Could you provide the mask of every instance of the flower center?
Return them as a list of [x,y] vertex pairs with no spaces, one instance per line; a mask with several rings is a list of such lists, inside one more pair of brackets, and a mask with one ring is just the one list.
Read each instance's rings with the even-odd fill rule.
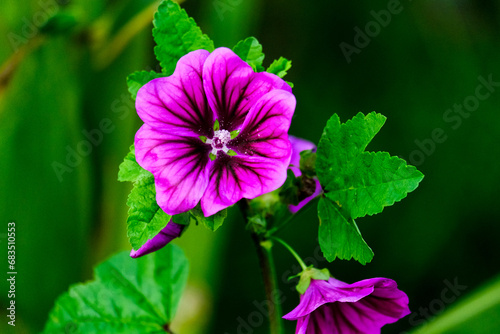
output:
[[216,130],[212,139],[207,139],[206,143],[211,144],[212,148],[211,154],[216,155],[217,155],[218,151],[222,150],[223,152],[227,154],[229,150],[226,145],[231,139],[231,135],[229,131],[225,130]]

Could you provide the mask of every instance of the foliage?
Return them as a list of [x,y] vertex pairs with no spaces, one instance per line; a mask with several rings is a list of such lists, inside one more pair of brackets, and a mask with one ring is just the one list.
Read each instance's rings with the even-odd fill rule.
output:
[[71,287],[68,292],[59,297],[53,309],[50,314],[48,322],[43,333],[64,333],[70,331],[77,333],[161,333],[170,332],[169,326],[175,314],[188,274],[188,263],[180,248],[173,245],[169,245],[163,249],[152,254],[138,259],[131,259],[127,251],[120,253],[96,267],[94,280],[83,284],[78,284]]

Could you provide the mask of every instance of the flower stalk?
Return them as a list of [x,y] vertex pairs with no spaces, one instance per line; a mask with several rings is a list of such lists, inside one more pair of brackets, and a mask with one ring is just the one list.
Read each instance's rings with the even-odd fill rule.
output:
[[269,314],[270,330],[270,334],[284,334],[284,328],[283,324],[281,303],[278,291],[277,278],[272,252],[272,240],[261,240],[257,234],[252,233],[252,238],[256,247],[258,257],[264,283],[268,310]]
[[297,261],[301,267],[303,271],[307,270],[307,266],[306,265],[302,259],[298,254],[291,246],[281,239],[277,237],[270,238],[278,242],[284,246],[293,256]]

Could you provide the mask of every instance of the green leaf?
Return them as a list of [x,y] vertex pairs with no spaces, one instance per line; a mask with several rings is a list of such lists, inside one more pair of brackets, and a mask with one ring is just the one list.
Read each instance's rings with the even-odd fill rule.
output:
[[151,71],[136,71],[128,76],[127,79],[128,91],[130,92],[132,99],[136,99],[137,92],[143,85],[154,79],[165,76],[164,74]]
[[233,47],[233,51],[243,60],[247,62],[256,72],[264,71],[264,67],[262,65],[265,56],[262,51],[262,46],[255,37],[249,37],[239,42]]
[[364,152],[344,166],[341,171],[342,177],[335,178],[332,182],[328,183],[326,196],[333,201],[341,203],[346,211],[347,210],[352,218],[356,218],[376,214],[382,212],[384,207],[393,205],[396,202],[406,197],[408,193],[416,189],[423,176],[415,167],[407,165],[405,161],[396,157],[392,157],[386,152]]
[[222,210],[211,216],[205,217],[201,208],[199,204],[195,208],[189,211],[191,215],[191,223],[201,224],[203,225],[212,231],[216,231],[220,227],[221,227],[223,223],[227,216],[227,209]]
[[318,214],[320,219],[319,234],[319,242],[325,258],[330,262],[337,258],[348,260],[352,258],[363,264],[370,262],[374,256],[373,252],[363,239],[354,219],[348,217],[339,205],[326,198],[320,198],[318,206]]
[[122,182],[126,181],[135,182],[152,176],[152,173],[151,173],[140,166],[137,162],[135,158],[135,149],[133,144],[130,148],[130,151],[124,159],[124,160],[119,167],[118,180]]
[[65,293],[58,298],[45,327],[44,334],[61,333],[146,333],[169,333],[168,327],[174,316],[188,277],[188,263],[181,249],[174,245],[170,244],[164,248],[152,254],[136,259],[132,259],[127,252],[121,252],[98,266],[95,270],[95,280],[86,283],[74,285]]
[[383,115],[372,112],[366,116],[361,113],[359,113],[352,119],[341,125],[338,115],[334,114],[328,121],[323,134],[318,145],[317,158],[317,174],[322,185],[327,185],[330,180],[335,177],[342,168],[345,165],[355,157],[364,151],[366,147],[382,127],[386,119]]
[[365,116],[360,112],[351,120],[341,125],[338,115],[333,115],[328,121],[318,146],[316,161],[316,171],[321,184],[325,192],[326,199],[322,199],[318,208],[319,215],[322,222],[319,233],[320,244],[326,258],[331,261],[337,257],[343,259],[348,259],[352,257],[364,264],[370,261],[374,254],[362,238],[354,219],[382,212],[384,207],[389,206],[402,199],[417,187],[423,176],[415,167],[407,165],[405,161],[396,157],[391,157],[387,152],[364,152],[367,146],[383,125],[386,118],[382,115],[373,112]]
[[339,202],[348,213],[350,218],[357,218],[382,212],[384,206],[389,206],[402,199],[417,187],[423,176],[415,167],[406,165],[405,161],[396,157],[391,157],[388,153],[382,152],[372,153],[364,152],[366,147],[380,129],[385,121],[385,116],[373,112],[365,116],[361,112],[351,120],[341,125],[338,116],[334,115],[328,122],[318,146],[317,159],[317,171],[320,182],[327,193],[327,197],[335,202]]
[[273,61],[273,63],[268,67],[267,72],[272,73],[282,78],[286,75],[288,70],[292,67],[292,62],[283,57],[281,57],[278,59]]
[[137,250],[149,240],[158,234],[167,224],[171,217],[164,212],[158,205],[156,201],[156,196],[154,178],[152,175],[150,177],[144,178],[137,181],[128,197],[127,204],[129,207],[127,223],[128,223],[127,235],[133,248]]
[[184,9],[181,9],[179,5],[172,1],[168,0],[161,3],[154,17],[153,24],[154,24],[153,35],[155,41],[157,45],[154,49],[155,54],[165,74],[169,75],[174,72],[177,61],[186,54],[192,51],[200,49],[204,49],[210,52],[214,51],[214,44],[207,35],[203,34],[201,30],[193,19],[188,16]]

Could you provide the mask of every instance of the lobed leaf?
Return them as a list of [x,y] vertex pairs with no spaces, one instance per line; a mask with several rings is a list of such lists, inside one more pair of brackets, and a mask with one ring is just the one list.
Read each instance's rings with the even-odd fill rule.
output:
[[407,166],[405,161],[396,157],[392,157],[386,152],[364,152],[344,166],[341,171],[342,177],[337,177],[327,184],[327,191],[326,196],[333,201],[341,203],[344,209],[349,212],[351,218],[356,218],[376,214],[382,212],[384,207],[393,205],[396,202],[406,197],[408,193],[416,189],[423,176],[414,166]]
[[345,123],[341,124],[338,115],[333,115],[328,122],[319,143],[316,158],[316,171],[325,194],[318,207],[318,213],[322,222],[319,233],[320,244],[326,258],[331,261],[337,257],[343,259],[353,258],[364,264],[372,260],[373,253],[364,241],[354,220],[357,218],[382,212],[385,206],[389,206],[402,199],[410,192],[416,189],[423,176],[415,167],[407,165],[405,161],[396,157],[391,157],[387,152],[364,152],[367,146],[383,125],[386,119],[383,115],[373,112],[365,116],[361,112]]
[[119,167],[118,180],[122,182],[126,181],[135,182],[145,178],[151,177],[152,173],[146,170],[139,165],[136,160],[135,155],[135,149],[133,144],[130,148],[130,152],[128,153]]
[[128,333],[146,334],[170,332],[168,327],[174,316],[188,277],[188,263],[181,249],[175,245],[169,244],[164,248],[150,255],[136,259],[132,259],[127,252],[121,252],[98,266],[95,270],[95,277],[93,281],[72,286],[69,290],[58,298],[51,312],[43,334],[62,333]]
[[333,202],[329,199],[324,197],[320,199],[318,206],[318,213],[320,221],[319,232],[319,243],[322,251],[326,259],[331,262],[337,258],[347,260],[354,259],[363,264],[370,262],[374,256],[373,252],[363,239],[355,221],[343,212],[342,208],[338,204]]
[[262,46],[255,37],[249,37],[237,43],[233,50],[241,59],[245,61],[257,72],[265,71],[262,65],[265,56],[262,50]]
[[178,60],[186,54],[192,51],[200,49],[204,49],[210,52],[214,51],[214,43],[207,35],[203,34],[201,30],[193,19],[189,17],[184,9],[181,9],[179,5],[171,0],[167,0],[162,2],[158,8],[158,10],[155,14],[153,22],[154,25],[153,34],[154,39],[157,45],[154,49],[155,54],[162,68],[165,75],[171,75],[174,71]]
[[268,67],[267,72],[275,74],[281,78],[282,78],[286,75],[288,70],[292,67],[292,62],[283,57],[281,57],[278,59],[273,61],[273,63]]
[[157,78],[165,76],[164,74],[151,71],[136,71],[128,76],[127,79],[128,90],[130,93],[133,100],[135,101],[138,90],[144,85],[150,81]]

